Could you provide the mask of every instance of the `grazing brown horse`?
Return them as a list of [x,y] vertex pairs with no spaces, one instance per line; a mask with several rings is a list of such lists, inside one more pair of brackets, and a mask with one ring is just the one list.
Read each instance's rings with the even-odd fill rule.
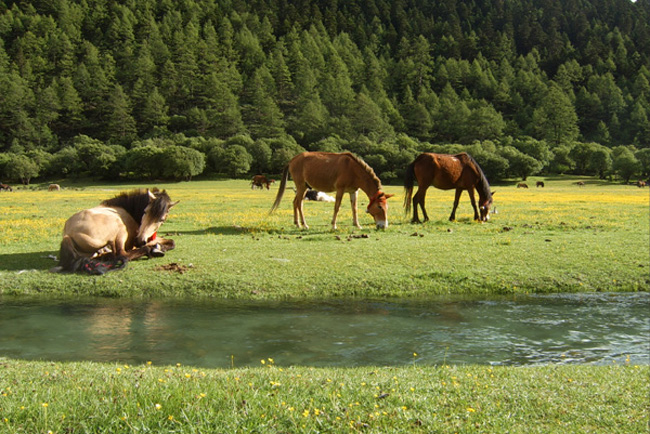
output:
[[517,188],[523,188],[528,189],[528,185],[525,183],[518,183]]
[[646,182],[642,180],[638,180],[636,184],[637,186],[637,187],[641,188],[646,186]]
[[331,223],[332,229],[336,229],[337,214],[344,194],[349,192],[354,225],[360,228],[357,213],[357,193],[358,189],[364,190],[370,201],[366,211],[373,216],[377,229],[383,229],[388,226],[387,213],[387,199],[394,195],[382,192],[381,182],[372,169],[364,161],[350,153],[308,152],[304,152],[294,157],[284,169],[280,186],[274,203],[271,210],[272,213],[280,204],[287,182],[290,173],[296,187],[296,193],[293,203],[294,223],[298,228],[303,227],[308,230],[303,211],[303,203],[308,187],[325,192],[336,192],[333,218]]
[[173,240],[156,239],[157,231],[167,217],[169,210],[179,202],[171,202],[166,191],[141,189],[128,192],[124,192],[113,198],[103,201],[99,206],[78,212],[69,218],[65,223],[59,255],[59,266],[52,270],[70,272],[85,271],[91,274],[102,274],[111,270],[124,268],[129,260],[133,260],[145,255],[154,256],[163,256],[165,251],[175,248]]
[[2,183],[1,185],[0,183],[0,191],[6,191],[13,192],[13,188],[10,185]]
[[[474,212],[474,219],[483,222],[489,220],[489,210],[493,200],[488,181],[476,161],[467,153],[452,155],[429,153],[422,153],[408,166],[405,178],[405,195],[404,204],[406,214],[410,211],[414,182],[418,181],[418,189],[413,198],[413,223],[421,223],[418,214],[418,206],[421,207],[425,223],[429,220],[425,207],[425,198],[427,189],[432,185],[439,189],[445,190],[456,189],[452,212],[448,220],[454,221],[456,211],[462,191],[467,189]],[[474,195],[475,188],[479,195],[479,209],[477,207]]]
[[543,181],[537,181],[536,183],[536,187],[540,187],[544,188],[545,186],[545,185]]
[[258,188],[263,189],[264,185],[268,191],[270,188],[270,184],[274,183],[276,181],[273,179],[268,179],[266,176],[262,175],[256,175],[252,178],[251,185],[251,189],[252,189]]

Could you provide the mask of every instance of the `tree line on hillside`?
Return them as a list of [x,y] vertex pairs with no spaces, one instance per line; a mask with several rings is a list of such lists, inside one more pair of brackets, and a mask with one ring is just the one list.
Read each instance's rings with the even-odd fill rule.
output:
[[365,159],[386,183],[401,178],[405,166],[420,152],[471,152],[491,179],[521,178],[540,173],[572,173],[629,179],[650,176],[650,3],[646,0],[571,0],[564,2],[477,0],[471,2],[411,0],[288,1],[284,0],[187,0],[183,2],[145,0],[117,2],[105,0],[0,1],[0,177],[28,183],[33,179],[92,176],[107,179],[190,179],[199,175],[220,174],[236,177],[279,172],[290,158],[302,150],[351,151]]

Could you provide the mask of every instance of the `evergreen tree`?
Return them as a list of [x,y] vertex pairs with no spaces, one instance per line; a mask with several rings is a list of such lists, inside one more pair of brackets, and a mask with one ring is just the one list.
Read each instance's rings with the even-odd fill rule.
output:
[[245,108],[245,122],[254,138],[267,137],[278,137],[284,132],[284,115],[276,104],[274,98],[275,84],[267,68],[263,66],[256,71],[247,88],[248,95],[246,99],[248,103]]
[[371,135],[380,141],[385,140],[394,135],[393,128],[385,118],[380,108],[367,93],[365,87],[357,96],[354,102],[352,118],[353,127],[359,135]]
[[155,86],[154,86],[150,93],[147,95],[141,110],[142,125],[144,131],[150,131],[156,128],[165,129],[169,121],[168,108],[165,99]]
[[116,85],[111,93],[108,106],[109,110],[106,128],[106,135],[110,141],[120,144],[129,145],[135,139],[137,131],[135,121],[131,114],[131,106],[128,98],[120,85]]
[[579,132],[577,124],[578,119],[574,108],[569,99],[557,85],[552,85],[549,89],[541,104],[534,112],[533,117],[533,121],[538,138],[547,140],[555,146],[565,143],[570,143],[578,137]]

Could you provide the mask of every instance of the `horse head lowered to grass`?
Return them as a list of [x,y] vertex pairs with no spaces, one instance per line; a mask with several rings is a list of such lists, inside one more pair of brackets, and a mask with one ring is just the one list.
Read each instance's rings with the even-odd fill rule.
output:
[[349,192],[352,209],[353,224],[360,228],[357,212],[357,190],[362,189],[370,200],[366,211],[373,216],[377,229],[383,229],[388,226],[387,211],[387,199],[394,195],[383,193],[381,182],[372,169],[364,161],[350,153],[308,152],[304,152],[294,157],[284,169],[280,186],[271,210],[271,213],[279,206],[290,174],[296,186],[296,193],[293,203],[294,225],[308,229],[303,212],[303,204],[307,190],[310,188],[324,192],[336,192],[333,218],[331,223],[332,229],[336,229],[337,214],[344,194]]
[[[432,185],[439,189],[446,190],[455,189],[455,199],[449,220],[454,221],[456,217],[456,211],[462,191],[467,189],[474,212],[474,219],[483,222],[489,220],[489,213],[493,200],[488,181],[477,162],[468,154],[463,152],[455,155],[428,153],[421,153],[407,168],[404,185],[405,189],[404,207],[407,214],[410,210],[414,183],[417,179],[418,189],[412,199],[413,205],[413,223],[419,223],[418,206],[421,208],[425,222],[429,220],[425,207],[426,190]],[[479,196],[479,206],[477,207],[474,194],[475,188]]]
[[172,202],[167,193],[154,188],[153,190],[141,189],[122,193],[111,199],[103,201],[99,206],[77,212],[65,222],[59,256],[59,266],[52,271],[64,271],[68,272],[85,271],[91,274],[103,274],[107,271],[124,268],[128,261],[145,256],[163,256],[165,251],[175,248],[173,240],[157,238],[157,231],[167,217],[170,209],[179,202]]

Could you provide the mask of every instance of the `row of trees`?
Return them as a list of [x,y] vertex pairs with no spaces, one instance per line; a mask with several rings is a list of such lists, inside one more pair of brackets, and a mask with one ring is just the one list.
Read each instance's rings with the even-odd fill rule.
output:
[[[280,173],[289,160],[298,153],[307,150],[290,138],[264,139],[255,140],[248,135],[234,136],[226,140],[212,138],[190,137],[178,134],[165,138],[149,139],[136,143],[129,149],[119,145],[110,145],[86,136],[75,137],[72,144],[52,154],[38,149],[22,153],[8,152],[0,155],[0,173],[7,179],[13,179],[28,184],[32,178],[57,179],[65,177],[99,177],[110,180],[127,179],[166,179],[189,180],[198,175],[222,175],[236,178],[248,176],[252,173]],[[626,182],[637,175],[646,179],[650,174],[650,148],[638,149],[631,146],[606,147],[596,143],[577,143],[550,148],[547,142],[528,137],[496,143],[491,141],[476,142],[468,145],[436,145],[420,142],[401,134],[394,143],[381,143],[365,140],[350,142],[337,137],[327,138],[315,144],[308,150],[325,150],[335,152],[349,150],[363,156],[385,183],[401,182],[406,167],[421,151],[445,153],[469,152],[479,163],[492,182],[508,178],[520,178],[525,180],[528,176],[541,173],[573,173],[605,177],[617,177]]]
[[[187,0],[180,2],[146,0],[115,2],[106,0],[0,1],[0,150],[5,160],[23,155],[36,165],[40,176],[88,174],[104,177],[131,176],[188,178],[203,172],[242,173],[228,169],[232,160],[250,161],[250,171],[275,171],[257,151],[279,162],[287,149],[348,149],[359,154],[388,178],[396,177],[413,148],[402,143],[417,143],[419,152],[446,143],[457,143],[510,165],[494,172],[497,177],[511,176],[511,158],[523,142],[543,143],[556,157],[584,142],[606,147],[613,162],[622,146],[644,149],[650,147],[650,5],[647,0],[575,0],[559,2],[477,0],[472,2],[412,0],[287,1],[283,0]],[[147,160],[179,158],[193,163],[158,164],[150,172],[129,161],[145,151],[149,149]],[[553,165],[537,155],[528,155],[540,162],[539,170],[583,170],[583,163]],[[102,163],[93,164],[88,142],[111,150],[100,152]],[[76,167],[57,168],[74,156]],[[239,144],[246,137],[265,146]],[[4,165],[15,172],[19,164]]]

